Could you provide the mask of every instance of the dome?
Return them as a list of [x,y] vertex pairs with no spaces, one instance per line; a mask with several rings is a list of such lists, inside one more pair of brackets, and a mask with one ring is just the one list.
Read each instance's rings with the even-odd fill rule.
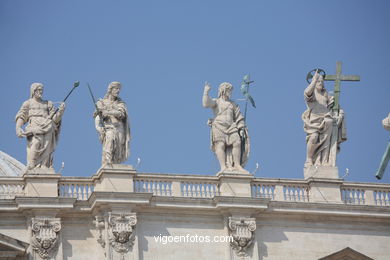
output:
[[7,154],[1,151],[0,152],[0,177],[3,176],[18,176],[22,175],[25,171],[26,170],[26,166],[14,158]]

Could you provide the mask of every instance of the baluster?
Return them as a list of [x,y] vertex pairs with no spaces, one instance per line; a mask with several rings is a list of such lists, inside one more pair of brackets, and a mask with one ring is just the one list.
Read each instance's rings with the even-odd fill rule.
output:
[[184,182],[180,182],[180,188],[181,196],[184,196],[182,197],[186,196],[185,193],[185,183]]
[[379,191],[379,198],[380,204],[381,206],[386,205],[386,192],[384,191]]
[[85,195],[85,200],[88,200],[90,191],[90,187],[89,184],[85,184],[84,186],[85,190],[84,189]]

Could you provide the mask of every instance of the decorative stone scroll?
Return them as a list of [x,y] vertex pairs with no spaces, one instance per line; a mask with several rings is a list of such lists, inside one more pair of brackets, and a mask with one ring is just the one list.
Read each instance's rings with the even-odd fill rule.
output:
[[96,229],[97,229],[99,233],[97,241],[104,249],[106,244],[105,239],[104,232],[105,228],[105,224],[104,219],[100,216],[95,216],[95,223]]
[[31,243],[33,250],[39,254],[42,259],[48,259],[52,257],[57,248],[59,237],[59,233],[61,229],[61,224],[59,218],[32,218],[32,236]]
[[134,243],[135,238],[135,234],[134,229],[137,222],[136,215],[134,214],[129,215],[121,214],[115,214],[109,213],[108,221],[109,227],[108,232],[109,240],[110,244],[116,252],[121,253],[125,253],[129,251],[132,247]]
[[132,249],[135,239],[135,226],[137,222],[136,214],[132,213],[124,214],[117,214],[110,212],[105,217],[101,216],[95,216],[95,225],[98,232],[98,237],[97,241],[102,247],[106,249],[105,254],[109,254],[109,259],[112,259],[113,250],[120,254],[122,259],[127,252]]
[[231,247],[236,253],[239,257],[243,257],[248,256],[248,249],[251,245],[254,239],[254,232],[256,229],[256,223],[254,218],[241,218],[229,217],[229,225],[230,233],[233,238],[233,242],[231,242]]

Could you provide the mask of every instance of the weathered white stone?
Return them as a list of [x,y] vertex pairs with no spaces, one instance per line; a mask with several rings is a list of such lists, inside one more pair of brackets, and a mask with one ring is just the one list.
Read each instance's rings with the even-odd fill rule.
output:
[[334,166],[305,166],[304,169],[304,177],[305,179],[312,178],[331,178],[338,179],[339,177],[338,168]]
[[[82,259],[110,260],[187,259],[261,259],[265,260],[284,259],[301,260],[323,258],[348,247],[372,259],[387,260],[390,250],[388,246],[390,242],[390,207],[387,199],[390,193],[390,185],[375,183],[353,183],[331,178],[310,178],[302,180],[257,178],[243,174],[212,176],[139,173],[126,165],[100,169],[98,173],[90,178],[74,178],[55,175],[26,175],[22,177],[0,178],[0,183],[21,183],[39,180],[49,186],[39,188],[51,190],[49,194],[27,192],[18,196],[0,200],[0,255],[8,239],[1,240],[1,235],[7,236],[15,243],[27,243],[30,249],[25,252],[31,260],[40,255],[32,250],[32,219],[61,219],[61,229],[58,233],[58,249],[53,259],[77,260]],[[229,227],[229,219],[245,223],[255,221],[256,226],[251,244],[244,250],[246,255],[239,256],[229,240],[209,243],[199,241],[199,237],[224,237],[234,233]],[[181,237],[182,241],[165,243],[158,239],[166,236]],[[87,184],[97,188],[86,197],[80,195]],[[114,223],[109,221],[110,214],[119,218],[123,215],[126,221]],[[122,254],[114,249],[115,245],[127,247],[128,251]],[[59,192],[57,188],[65,185],[75,188]],[[244,233],[236,229],[236,244]],[[136,224],[128,226],[131,217],[136,215]],[[150,186],[134,189],[134,183]],[[187,237],[194,239],[198,236],[198,242],[184,241]],[[13,254],[19,254],[24,247],[20,247]],[[134,234],[133,245],[127,244]],[[50,183],[45,180],[55,178],[59,179]],[[119,234],[122,230],[124,235],[121,241]],[[176,182],[180,185],[169,185]]]
[[119,94],[121,87],[120,82],[110,82],[105,98],[99,100],[96,104],[97,110],[94,114],[95,122],[95,126],[100,136],[99,138],[103,145],[102,154],[102,167],[110,166],[113,164],[118,164],[126,161],[130,153],[129,141],[130,143],[130,132],[127,108],[125,102],[119,98]]
[[61,176],[60,174],[52,174],[48,175],[36,174],[37,175],[30,174],[26,174],[22,177],[25,183],[25,192],[26,196],[33,197],[58,197],[58,183]]
[[[34,257],[36,259],[41,259],[45,260],[50,259],[62,259],[62,256],[56,257],[55,256],[58,250],[58,245],[60,242],[60,237],[59,233],[61,229],[61,223],[59,218],[36,217],[31,220],[32,221],[31,228],[32,232],[31,243],[33,251],[39,255]],[[60,250],[60,254],[63,252]]]
[[[23,103],[15,118],[16,122],[16,133],[18,137],[25,137],[27,140],[27,165],[28,169],[40,168],[49,169],[53,167],[53,154],[59,138],[62,115],[63,115],[65,108],[65,103],[61,103],[57,111],[56,109],[51,101],[42,100],[43,88],[43,83],[33,83],[31,86],[30,99],[29,99]],[[23,131],[22,126],[27,123],[28,123],[25,129]]]
[[212,109],[215,117],[213,119],[209,119],[208,123],[211,127],[211,148],[215,153],[219,161],[221,169],[220,173],[233,171],[248,174],[248,172],[243,168],[248,160],[250,150],[248,131],[245,124],[245,119],[241,113],[239,106],[230,99],[233,87],[230,83],[225,82],[220,84],[218,92],[218,98],[211,99],[208,94],[211,88],[208,83],[205,84],[202,102],[204,107]]
[[307,110],[302,115],[302,119],[304,122],[304,129],[307,134],[306,140],[307,146],[307,155],[305,165],[305,167],[313,166],[336,166],[336,153],[339,149],[339,144],[347,139],[344,121],[344,112],[341,108],[337,114],[331,108],[334,102],[334,98],[330,96],[324,87],[324,77],[316,72],[311,82],[304,92],[304,96],[307,106]]
[[249,251],[251,246],[253,246],[254,234],[255,229],[256,231],[256,222],[254,218],[245,218],[229,217],[229,223],[230,235],[233,237],[233,241],[231,242],[231,246],[234,251],[238,257],[245,257],[249,256]]
[[95,183],[95,191],[103,191],[124,192],[133,192],[134,185],[133,184],[133,178],[136,172],[132,166],[128,165],[112,164],[111,167],[103,168],[99,169],[98,174],[94,177]]

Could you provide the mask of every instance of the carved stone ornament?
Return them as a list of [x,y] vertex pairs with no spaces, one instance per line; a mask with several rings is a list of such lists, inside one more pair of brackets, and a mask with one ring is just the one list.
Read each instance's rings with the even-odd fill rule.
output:
[[97,231],[98,229],[99,235],[97,241],[104,249],[106,244],[104,233],[105,225],[103,217],[99,216],[95,216],[95,224]]
[[254,232],[256,229],[256,223],[254,218],[239,218],[229,217],[229,225],[230,233],[234,240],[231,242],[231,246],[238,256],[243,257],[248,256],[247,250],[251,245],[254,239]]
[[61,226],[60,219],[56,218],[32,218],[32,242],[31,242],[33,250],[39,254],[42,259],[49,259],[56,250],[58,245],[59,231],[61,230]]
[[109,213],[108,221],[109,231],[108,229],[109,242],[115,251],[123,254],[129,251],[132,247],[134,243],[135,238],[135,234],[134,229],[137,222],[136,215],[114,214]]

